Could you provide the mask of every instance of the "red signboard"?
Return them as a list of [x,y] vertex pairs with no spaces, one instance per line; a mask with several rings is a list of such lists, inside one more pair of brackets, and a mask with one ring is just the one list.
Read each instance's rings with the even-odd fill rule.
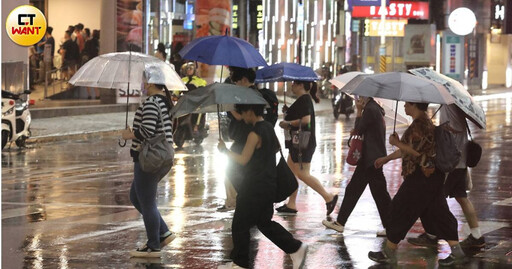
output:
[[379,6],[353,6],[352,17],[366,18],[370,18],[374,17],[376,18],[380,17],[383,12],[386,16],[386,18],[401,18],[422,19],[426,20],[429,19],[429,6],[428,2],[418,2],[396,1],[390,1],[390,5],[383,9]]

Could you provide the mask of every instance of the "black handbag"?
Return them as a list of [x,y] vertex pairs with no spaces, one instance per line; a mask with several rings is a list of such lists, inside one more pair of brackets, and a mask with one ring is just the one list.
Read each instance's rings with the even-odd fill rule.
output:
[[281,149],[279,149],[281,156],[279,163],[276,167],[277,171],[277,177],[276,181],[277,181],[276,195],[273,202],[277,203],[284,200],[297,190],[298,186],[297,180],[294,174],[289,167],[282,153]]
[[480,160],[482,153],[482,149],[480,145],[473,140],[469,127],[466,120],[466,124],[467,128],[470,138],[466,146],[466,166],[471,167],[475,167],[478,163]]

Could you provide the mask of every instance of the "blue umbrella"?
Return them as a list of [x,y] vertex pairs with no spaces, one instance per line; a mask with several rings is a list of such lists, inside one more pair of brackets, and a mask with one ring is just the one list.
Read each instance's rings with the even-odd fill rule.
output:
[[312,68],[300,65],[295,63],[291,63],[283,62],[284,63],[279,63],[257,70],[255,83],[261,83],[281,81],[292,81],[296,80],[305,81],[314,81],[319,80],[318,75],[314,72]]
[[242,39],[225,35],[220,36],[208,36],[199,38],[192,41],[179,51],[179,53],[184,59],[196,61],[212,65],[225,65],[246,68],[250,68],[260,66],[267,66],[266,62],[259,52],[253,45]]

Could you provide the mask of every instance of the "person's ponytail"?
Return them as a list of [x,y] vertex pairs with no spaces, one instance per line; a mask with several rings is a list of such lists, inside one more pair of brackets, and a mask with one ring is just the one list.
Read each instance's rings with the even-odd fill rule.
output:
[[315,102],[315,103],[319,103],[320,101],[320,100],[317,95],[318,87],[316,82],[311,82],[311,88],[309,92],[312,98]]

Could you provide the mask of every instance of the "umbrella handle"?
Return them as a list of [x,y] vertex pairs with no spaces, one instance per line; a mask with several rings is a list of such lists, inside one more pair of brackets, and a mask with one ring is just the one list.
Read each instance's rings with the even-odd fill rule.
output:
[[220,113],[220,106],[221,105],[217,104],[217,109],[218,123],[219,139],[222,139],[221,132],[221,128]]
[[124,139],[124,143],[121,143],[121,139],[118,139],[118,145],[121,147],[125,147],[127,143],[126,139],[125,141]]
[[396,121],[397,116],[398,104],[398,99],[396,102],[395,115],[394,120],[393,133],[395,133]]

